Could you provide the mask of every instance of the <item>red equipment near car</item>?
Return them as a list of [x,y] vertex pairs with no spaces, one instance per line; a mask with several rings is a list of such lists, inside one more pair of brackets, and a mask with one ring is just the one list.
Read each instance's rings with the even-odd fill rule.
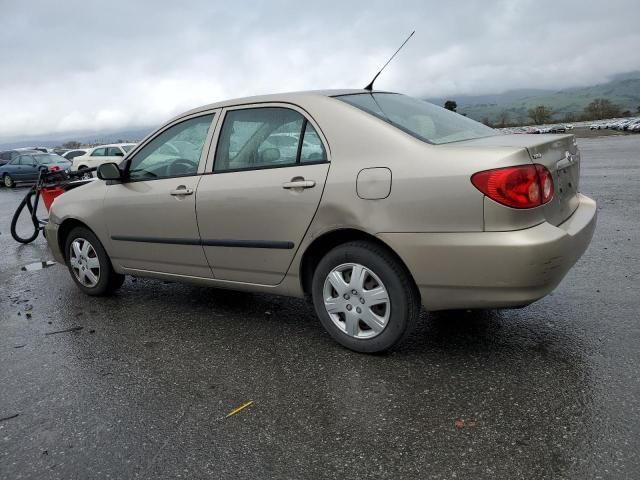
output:
[[[75,172],[68,172],[62,171],[59,167],[55,168],[41,169],[36,182],[27,193],[14,214],[11,224],[11,233],[13,238],[20,243],[29,243],[33,242],[42,230],[44,235],[44,227],[48,221],[37,217],[38,204],[41,196],[47,211],[49,211],[55,199],[67,191],[93,181],[90,177],[88,180],[85,176],[96,169],[85,169]],[[22,237],[17,230],[17,225],[20,217],[25,207],[29,210],[32,223],[34,229],[32,234],[27,237]]]

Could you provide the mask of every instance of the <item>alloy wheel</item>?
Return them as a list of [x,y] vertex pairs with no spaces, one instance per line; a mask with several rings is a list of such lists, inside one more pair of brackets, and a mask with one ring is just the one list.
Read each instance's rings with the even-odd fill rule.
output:
[[73,272],[77,280],[83,285],[87,287],[92,288],[96,286],[100,279],[100,263],[96,251],[89,241],[83,238],[77,238],[72,241],[70,252],[70,264]]
[[335,325],[344,333],[354,338],[367,339],[377,336],[386,328],[390,317],[391,309],[390,297],[386,288],[380,279],[372,270],[358,263],[347,263],[335,267],[327,276],[324,283],[323,292],[324,305],[329,316]]

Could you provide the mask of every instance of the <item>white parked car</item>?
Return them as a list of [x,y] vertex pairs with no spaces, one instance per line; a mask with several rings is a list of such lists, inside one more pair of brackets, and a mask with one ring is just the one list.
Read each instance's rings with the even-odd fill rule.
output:
[[105,163],[111,163],[111,162],[119,164],[125,156],[136,144],[130,143],[116,144],[103,145],[87,149],[85,154],[77,157],[73,158],[73,165],[72,170],[79,170],[85,168],[93,168]]

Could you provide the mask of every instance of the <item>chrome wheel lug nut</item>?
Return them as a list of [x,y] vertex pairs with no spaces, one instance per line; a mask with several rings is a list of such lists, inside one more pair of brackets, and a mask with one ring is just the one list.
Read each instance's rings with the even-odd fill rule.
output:
[[365,302],[364,298],[360,298],[360,303],[362,304],[366,303]]
[[351,311],[353,307],[351,306],[353,305],[348,304],[346,307],[347,310],[350,311]]
[[344,294],[344,299],[349,300],[347,299],[351,299],[350,298],[349,294]]
[[354,295],[356,295],[359,293],[354,289],[350,292]]
[[362,313],[362,311],[360,307],[358,307],[357,306],[356,311],[358,314]]

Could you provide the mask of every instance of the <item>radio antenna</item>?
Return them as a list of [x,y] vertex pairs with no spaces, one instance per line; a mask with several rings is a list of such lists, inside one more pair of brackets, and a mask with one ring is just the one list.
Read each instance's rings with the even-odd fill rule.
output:
[[369,84],[365,87],[364,88],[365,90],[372,91],[374,83],[378,77],[386,67],[397,54],[404,46],[414,34],[415,30],[411,32],[411,33],[402,44],[396,51],[389,59],[380,70],[373,78]]

